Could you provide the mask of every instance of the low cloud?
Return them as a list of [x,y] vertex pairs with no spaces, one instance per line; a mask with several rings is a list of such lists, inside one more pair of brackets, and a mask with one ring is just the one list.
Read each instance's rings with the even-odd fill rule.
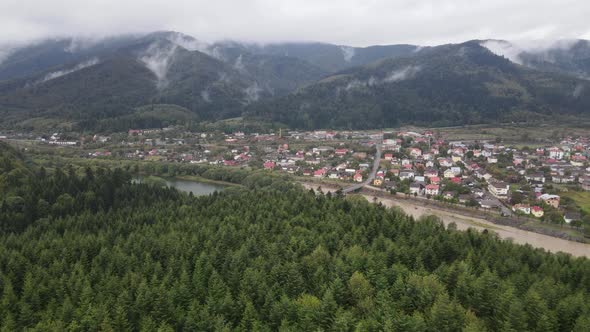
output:
[[169,67],[172,61],[178,45],[174,43],[162,46],[157,43],[154,43],[138,58],[149,70],[153,72],[157,79],[156,85],[160,89],[166,87],[168,83],[167,76]]
[[47,74],[39,83],[41,83],[61,77],[75,72],[95,65],[99,63],[99,59],[97,58],[92,58],[92,59],[82,62],[71,68],[53,72]]
[[211,103],[211,101],[210,94],[208,90],[204,90],[200,92],[201,96],[201,97],[205,102],[210,103]]
[[350,62],[354,56],[355,54],[355,50],[353,47],[347,46],[340,46],[344,59],[346,62]]
[[243,57],[241,53],[236,59],[233,66],[234,66],[235,69],[241,72],[246,72],[246,69],[243,63]]
[[412,77],[421,70],[421,67],[417,66],[408,66],[404,68],[399,70],[392,71],[383,81],[384,82],[388,83],[393,82],[402,81]]
[[578,40],[567,39],[569,40],[529,40],[513,41],[491,40],[480,43],[481,45],[497,55],[503,56],[515,63],[523,65],[522,54],[527,53],[534,54],[542,57],[544,61],[553,62],[551,55],[549,53],[550,50],[569,50]]
[[253,84],[248,87],[244,90],[246,96],[246,100],[248,103],[253,102],[258,100],[260,96],[260,92],[264,91],[262,90],[264,89],[260,88],[257,82],[254,82]]
[[585,88],[585,86],[581,84],[578,84],[575,88],[572,94],[574,98],[578,98],[584,92]]
[[349,82],[345,88],[346,91],[350,90],[368,87],[374,86],[380,84],[385,84],[397,82],[412,78],[421,70],[421,67],[419,66],[410,65],[400,69],[392,71],[383,78],[378,78],[374,76],[369,77],[369,79],[365,80],[361,80],[355,79]]
[[209,44],[205,42],[196,39],[196,38],[177,32],[173,32],[168,35],[167,39],[171,42],[181,47],[190,51],[198,51],[208,53],[209,48]]

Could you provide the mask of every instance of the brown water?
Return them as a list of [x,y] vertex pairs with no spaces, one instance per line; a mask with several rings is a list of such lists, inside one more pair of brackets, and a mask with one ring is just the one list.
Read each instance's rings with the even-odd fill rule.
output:
[[[417,219],[423,216],[434,215],[440,218],[443,223],[447,225],[453,222],[457,225],[457,229],[464,230],[471,228],[481,231],[485,229],[497,233],[500,238],[519,244],[528,244],[537,248],[542,248],[551,252],[562,252],[570,254],[577,257],[590,257],[590,244],[586,244],[567,240],[519,229],[514,227],[495,224],[482,218],[469,217],[436,208],[422,206],[411,201],[399,200],[377,197],[377,201],[388,207],[397,207],[403,210],[407,214],[412,216]],[[317,185],[304,183],[303,186],[309,189],[317,189]],[[370,195],[362,195],[369,201],[374,201],[374,197]],[[326,187],[322,187],[322,192],[335,191],[335,189],[331,189]]]

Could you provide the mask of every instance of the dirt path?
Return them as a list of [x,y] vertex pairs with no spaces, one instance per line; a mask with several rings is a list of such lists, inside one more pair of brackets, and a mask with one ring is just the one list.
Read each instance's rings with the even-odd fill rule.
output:
[[[452,222],[454,222],[459,230],[465,230],[472,228],[482,231],[485,229],[496,232],[500,238],[510,240],[515,243],[522,244],[529,244],[534,247],[541,248],[551,252],[564,252],[579,257],[586,257],[590,258],[590,244],[579,243],[537,233],[523,230],[513,227],[495,224],[482,218],[470,217],[431,207],[422,206],[411,201],[377,197],[377,201],[388,207],[399,207],[406,213],[417,219],[423,216],[434,215],[440,218],[446,226]],[[308,189],[317,189],[318,184],[313,184],[301,183]],[[373,202],[375,196],[364,194],[363,195],[368,201]],[[323,186],[322,191],[326,193],[335,189]]]

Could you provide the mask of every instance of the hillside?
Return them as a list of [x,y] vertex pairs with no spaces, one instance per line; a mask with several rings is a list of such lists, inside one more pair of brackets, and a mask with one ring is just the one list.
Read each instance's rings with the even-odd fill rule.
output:
[[[31,52],[31,48],[38,49],[20,62],[11,57],[2,63],[7,72],[20,73],[14,78],[0,81],[0,113],[4,115],[3,126],[17,126],[25,128],[61,125],[68,125],[80,129],[96,128],[121,117],[131,117],[137,107],[154,103],[176,105],[192,111],[196,120],[216,120],[240,116],[243,106],[263,98],[286,94],[327,74],[320,69],[299,59],[281,56],[257,55],[241,52],[233,58],[222,59],[202,52],[209,52],[199,42],[191,37],[171,32],[159,32],[109,45],[108,53],[104,47],[93,53],[94,48],[84,49],[83,55],[64,51],[68,40],[50,41],[19,52]],[[37,66],[30,66],[28,71],[22,70],[28,60],[48,59]]]
[[[137,126],[203,122],[245,116],[254,121],[275,122],[298,128],[371,128],[413,124],[433,126],[552,119],[562,114],[568,117],[588,117],[590,87],[585,79],[590,75],[590,47],[588,42],[580,40],[554,44],[541,48],[530,48],[504,41],[488,40],[430,47],[396,45],[353,47],[319,43],[281,43],[257,44],[226,41],[210,44],[177,32],[161,31],[144,35],[115,37],[94,41],[70,39],[49,40],[13,50],[0,63],[0,127],[26,129],[125,130],[124,125]],[[140,112],[151,105],[168,105],[174,109],[157,116]]]
[[172,189],[131,183],[131,174],[119,169],[77,169],[70,167],[50,173],[40,170],[16,189],[12,197],[0,196],[0,274],[2,278],[0,301],[0,329],[10,331],[38,330],[171,331],[257,330],[328,331],[583,331],[590,323],[590,261],[561,254],[552,254],[500,240],[491,233],[462,232],[446,228],[434,217],[418,220],[361,199],[315,194],[268,173],[250,173],[244,170],[215,169],[245,186],[195,198]]
[[414,124],[438,126],[506,121],[526,121],[529,117],[548,118],[560,114],[573,114],[587,116],[590,109],[590,94],[583,92],[589,82],[567,75],[534,70],[521,66],[491,52],[475,41],[461,44],[439,46],[421,51],[415,56],[382,60],[371,64],[343,71],[304,88],[288,96],[250,106],[247,113],[253,117],[268,118],[295,128],[372,128],[391,127],[403,124]]
[[590,41],[584,40],[559,40],[545,43],[539,42],[517,43],[501,40],[488,40],[481,42],[482,46],[489,48],[492,52],[506,57],[514,62],[534,69],[567,74],[586,79],[590,78]]
[[80,62],[95,57],[107,55],[137,39],[137,36],[130,36],[124,35],[100,39],[65,38],[45,40],[34,43],[22,45],[14,45],[5,49],[0,48],[0,81],[25,77],[73,62]]
[[334,72],[353,67],[370,63],[381,59],[407,56],[411,56],[424,48],[413,45],[392,45],[361,47],[356,47],[323,43],[304,42],[256,44],[230,42],[228,43],[218,43],[212,46],[212,50],[223,54],[224,50],[230,47],[239,47],[250,53],[275,56],[281,56],[299,59],[318,67],[327,72]]

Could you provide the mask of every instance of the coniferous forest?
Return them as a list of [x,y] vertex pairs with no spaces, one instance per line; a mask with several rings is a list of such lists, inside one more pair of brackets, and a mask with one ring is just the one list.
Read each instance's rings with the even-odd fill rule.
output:
[[278,331],[587,331],[590,325],[590,261],[561,254],[553,254],[499,240],[491,233],[463,232],[445,228],[435,217],[417,221],[401,212],[353,198],[307,191],[278,177],[261,185],[254,182],[207,196],[194,197],[172,189],[132,183],[129,171],[94,168],[44,169],[31,164],[16,151],[0,145],[0,323],[2,331]]

